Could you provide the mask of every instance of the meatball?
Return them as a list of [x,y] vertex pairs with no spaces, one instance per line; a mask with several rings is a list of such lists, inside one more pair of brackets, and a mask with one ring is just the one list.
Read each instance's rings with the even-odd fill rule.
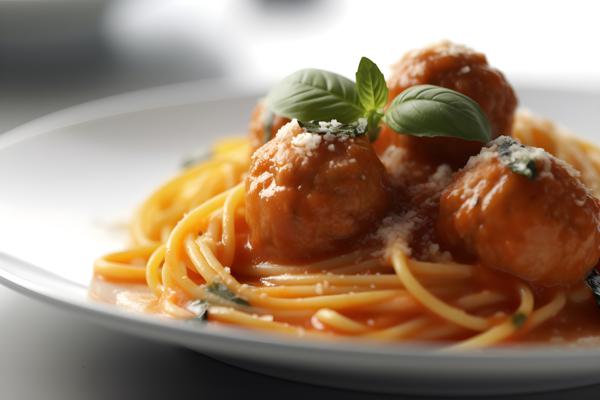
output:
[[[489,65],[484,54],[476,52],[466,47],[444,41],[422,49],[408,52],[392,68],[392,74],[388,82],[390,103],[399,93],[412,86],[422,84],[431,84],[448,88],[465,94],[478,103],[490,121],[493,138],[501,134],[511,135],[513,116],[517,103],[514,91],[501,72]],[[413,152],[426,155],[436,164],[447,163],[456,168],[463,167],[469,157],[478,153],[483,143],[453,138],[432,138],[408,136],[400,139],[396,133],[389,129],[383,131],[380,140],[390,142],[399,141],[398,145],[406,146]]]
[[397,134],[388,127],[383,125],[380,132],[380,138],[372,145],[379,156],[390,178],[391,182],[394,187],[405,188],[409,188],[419,184],[425,183],[428,179],[437,169],[438,165],[429,162],[427,155],[421,154],[420,149],[413,146],[409,136]]
[[[290,121],[287,118],[270,113],[264,103],[260,100],[255,107],[252,113],[249,125],[249,139],[251,152],[253,152],[273,137],[281,127]],[[266,127],[270,124],[270,128]]]
[[378,221],[386,214],[391,200],[384,168],[366,137],[351,137],[346,135],[320,134],[308,132],[293,120],[280,129],[275,138],[264,145],[253,154],[250,169],[245,181],[246,189],[246,220],[248,224],[252,249],[264,260],[283,262],[308,260],[334,253],[346,247],[351,240],[375,228]]
[[509,137],[500,137],[469,162],[442,194],[436,231],[441,241],[455,251],[474,256],[483,266],[504,271],[536,284],[544,286],[567,285],[581,281],[598,261],[600,254],[599,214],[600,210],[598,202],[578,178],[578,173],[567,164],[538,148],[525,147]]

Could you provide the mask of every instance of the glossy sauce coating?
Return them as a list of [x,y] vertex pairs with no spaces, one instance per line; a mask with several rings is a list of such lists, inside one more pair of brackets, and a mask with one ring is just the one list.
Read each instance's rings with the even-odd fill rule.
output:
[[600,210],[597,199],[592,197],[569,166],[539,149],[529,151],[535,163],[536,174],[532,179],[512,171],[493,146],[469,162],[442,194],[437,231],[440,238],[454,253],[475,257],[483,266],[507,272],[532,283],[544,286],[568,285],[581,282],[598,261],[600,254],[599,214]]
[[250,241],[254,252],[265,259],[284,261],[305,260],[347,249],[346,245],[368,231],[376,229],[378,222],[387,212],[390,202],[390,195],[384,168],[366,137],[351,138],[347,136],[322,135],[305,132],[295,120],[283,127],[274,138],[253,153],[251,165],[246,181],[246,218],[250,232]]
[[[484,54],[472,50],[466,47],[444,41],[425,48],[408,52],[392,67],[392,74],[388,81],[390,103],[399,93],[412,86],[422,84],[431,84],[448,88],[467,95],[478,103],[490,121],[492,129],[492,138],[502,135],[510,135],[517,101],[514,91],[501,72],[489,65]],[[408,149],[417,159],[424,158],[435,164],[447,163],[456,169],[462,167],[469,157],[478,153],[484,143],[452,138],[423,138],[399,135],[387,127],[381,131],[379,142],[375,146],[380,152],[391,143]]]

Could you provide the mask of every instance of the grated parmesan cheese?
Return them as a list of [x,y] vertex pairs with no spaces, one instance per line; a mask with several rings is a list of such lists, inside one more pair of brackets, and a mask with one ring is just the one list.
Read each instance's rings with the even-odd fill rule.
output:
[[320,121],[318,122],[319,126],[318,132],[328,134],[330,134],[338,128],[342,126],[342,124],[338,121],[335,119],[333,119],[329,121]]
[[[439,244],[435,243],[433,235],[429,232],[430,216],[430,210],[437,207],[441,193],[451,181],[453,172],[449,165],[441,164],[423,183],[413,184],[404,188],[410,200],[416,207],[402,213],[388,216],[383,220],[379,229],[375,234],[375,238],[383,242],[384,248],[383,257],[389,259],[391,248],[399,248],[408,255],[421,259],[436,261],[447,261],[452,259],[451,254],[441,250]],[[416,245],[417,252],[410,247]]]
[[435,172],[428,179],[428,184],[436,190],[440,190],[450,184],[452,177],[453,172],[451,167],[447,164],[442,164],[437,167]]
[[252,180],[250,184],[250,191],[255,191],[257,190],[259,185],[265,186],[264,185],[267,180],[274,178],[271,172],[267,171],[265,172],[264,172],[260,175]]
[[275,193],[280,192],[285,190],[286,189],[282,186],[278,186],[275,181],[274,178],[267,187],[262,189],[259,193],[260,198],[267,198],[272,197]]
[[398,180],[406,173],[405,164],[404,162],[407,154],[406,150],[402,148],[396,146],[390,145],[384,151],[380,158],[386,170],[394,180]]
[[329,168],[335,168],[346,167],[349,165],[358,163],[356,162],[358,161],[354,158],[350,158],[352,159],[333,160],[329,160],[328,164]]
[[277,132],[275,137],[282,140],[289,136],[292,136],[303,130],[296,119],[292,119],[291,121],[281,127]]
[[435,243],[430,243],[426,250],[426,257],[432,261],[441,262],[450,262],[453,260],[450,252],[441,250],[439,244]]
[[463,75],[468,74],[471,70],[470,66],[466,65],[462,67],[458,72],[459,75]]
[[[384,218],[380,226],[375,235],[379,239],[385,244],[385,248],[389,249],[393,246],[400,247],[405,254],[409,255],[413,252],[409,245],[415,229],[422,220],[415,210],[410,210],[401,215],[392,215]],[[386,249],[385,256],[387,258],[391,256]]]
[[327,142],[332,142],[338,137],[330,132],[323,134],[323,139]]
[[291,144],[298,153],[303,156],[308,157],[312,156],[312,151],[316,150],[319,146],[322,140],[322,136],[321,135],[304,131],[292,138]]

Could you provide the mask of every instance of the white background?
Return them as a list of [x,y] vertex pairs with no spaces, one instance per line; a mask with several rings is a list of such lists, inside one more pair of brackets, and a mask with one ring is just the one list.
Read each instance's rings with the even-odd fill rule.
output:
[[492,1],[458,0],[449,1],[431,0],[306,1],[306,7],[273,7],[267,13],[253,2],[228,0],[202,2],[177,0],[168,2],[139,0],[121,3],[121,7],[109,21],[115,35],[136,44],[143,37],[163,38],[169,35],[179,36],[198,46],[209,43],[227,54],[232,73],[252,79],[270,80],[306,66],[325,68],[352,75],[361,55],[366,55],[384,67],[394,62],[406,50],[442,39],[448,39],[471,46],[488,54],[490,61],[511,76],[541,80],[552,79],[554,83],[585,82],[600,84],[600,25],[596,2],[588,0],[514,0]]

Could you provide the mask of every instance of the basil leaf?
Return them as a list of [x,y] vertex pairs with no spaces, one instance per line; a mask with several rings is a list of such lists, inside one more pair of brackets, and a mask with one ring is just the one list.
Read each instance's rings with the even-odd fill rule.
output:
[[362,57],[356,72],[356,87],[358,94],[359,103],[365,111],[378,111],[384,107],[387,101],[388,94],[388,90],[384,76],[375,63],[366,57]]
[[397,132],[417,136],[426,136],[430,137],[437,136],[454,137],[469,140],[485,142],[489,141],[491,137],[491,128],[487,118],[477,103],[468,97],[456,91],[432,85],[417,85],[407,89],[397,96],[387,110],[384,117],[384,122]]
[[277,114],[290,118],[295,118],[301,121],[309,121],[313,120],[324,121],[335,119],[343,123],[349,123],[356,120],[363,115],[363,111],[358,102],[358,98],[354,82],[340,75],[327,71],[315,69],[303,69],[285,78],[270,91],[266,98],[266,103],[270,110]]
[[380,129],[379,123],[384,115],[383,112],[377,111],[372,111],[367,114],[367,120],[368,132],[367,134],[371,142],[375,142],[379,136],[381,128]]
[[239,305],[245,306],[249,306],[249,303],[245,300],[241,298],[236,296],[233,292],[231,292],[227,286],[220,282],[214,282],[207,286],[207,290],[211,293],[222,298],[227,301],[232,302]]

